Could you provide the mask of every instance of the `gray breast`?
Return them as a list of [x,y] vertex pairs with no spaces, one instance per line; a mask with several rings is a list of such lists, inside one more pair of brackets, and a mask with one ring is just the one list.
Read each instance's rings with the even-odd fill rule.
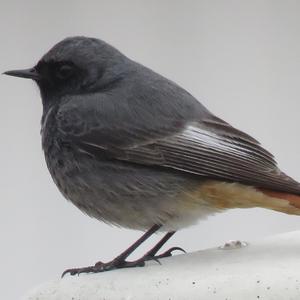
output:
[[149,166],[141,166],[115,160],[109,160],[105,158],[95,157],[82,151],[77,144],[73,144],[64,140],[57,130],[55,123],[55,110],[53,109],[43,118],[42,129],[42,142],[48,168],[55,183],[63,195],[85,213],[90,216],[111,224],[136,229],[147,229],[156,223],[165,224],[172,219],[177,218],[176,211],[182,196],[186,190],[193,189],[200,181],[189,175],[184,176],[178,173],[160,169],[156,169]]

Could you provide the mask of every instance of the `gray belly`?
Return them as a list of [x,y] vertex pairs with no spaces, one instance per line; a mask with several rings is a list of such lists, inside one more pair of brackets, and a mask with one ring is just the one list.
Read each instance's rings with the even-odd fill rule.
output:
[[[192,190],[197,186],[199,186],[200,180],[191,176],[185,176],[175,173],[144,166],[133,165],[121,162],[95,159],[87,155],[80,153],[75,154],[69,151],[64,153],[61,151],[59,160],[50,154],[46,154],[46,159],[49,170],[55,182],[62,194],[86,214],[90,216],[111,224],[124,227],[144,230],[149,228],[155,224],[165,224],[165,230],[178,229],[184,218],[188,218],[181,209],[184,196],[187,192]],[[204,205],[194,218],[198,218],[204,216],[213,212]],[[196,220],[190,220],[186,223],[192,223]]]

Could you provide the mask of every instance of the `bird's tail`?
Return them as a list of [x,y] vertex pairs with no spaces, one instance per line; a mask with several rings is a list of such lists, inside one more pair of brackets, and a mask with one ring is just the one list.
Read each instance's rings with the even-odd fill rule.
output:
[[207,181],[201,184],[200,188],[198,188],[196,194],[198,199],[207,199],[210,204],[221,211],[222,210],[237,208],[249,208],[258,207],[270,209],[289,214],[300,215],[300,195],[293,194],[284,192],[280,192],[267,189],[250,186],[238,183],[232,183],[216,181]]
[[265,195],[274,199],[273,203],[270,207],[270,202],[266,208],[271,208],[271,209],[285,213],[289,214],[300,215],[300,196],[298,195],[288,193],[273,191],[265,189],[257,189]]

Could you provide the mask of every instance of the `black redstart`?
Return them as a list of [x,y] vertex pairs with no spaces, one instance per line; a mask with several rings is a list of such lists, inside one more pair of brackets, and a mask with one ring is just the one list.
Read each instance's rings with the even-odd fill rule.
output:
[[[94,266],[67,270],[63,273],[78,274],[84,272],[100,272],[117,268],[140,266],[147,260],[171,255],[173,248],[160,255],[156,255],[160,248],[177,230],[189,225],[206,216],[232,208],[263,207],[290,214],[300,215],[300,184],[281,172],[271,154],[260,146],[258,141],[215,116],[190,94],[178,85],[125,56],[112,46],[98,39],[83,37],[71,37],[57,43],[32,69],[9,71],[3,74],[32,79],[39,85],[43,105],[42,128],[42,143],[48,168],[54,181],[63,195],[85,213],[107,223],[132,229],[148,230],[139,240],[109,263],[98,262]],[[145,240],[157,230],[167,231],[165,237],[139,260],[127,261],[127,257]]]

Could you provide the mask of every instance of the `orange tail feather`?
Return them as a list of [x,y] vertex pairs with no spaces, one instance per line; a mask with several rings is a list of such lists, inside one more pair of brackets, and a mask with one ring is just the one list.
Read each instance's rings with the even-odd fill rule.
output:
[[282,209],[285,207],[278,207],[278,209],[274,208],[273,209],[287,213],[292,214],[300,214],[300,195],[291,194],[282,192],[273,191],[259,188],[258,190],[262,192],[264,194],[268,196],[273,198],[285,200],[290,207],[290,209]]

